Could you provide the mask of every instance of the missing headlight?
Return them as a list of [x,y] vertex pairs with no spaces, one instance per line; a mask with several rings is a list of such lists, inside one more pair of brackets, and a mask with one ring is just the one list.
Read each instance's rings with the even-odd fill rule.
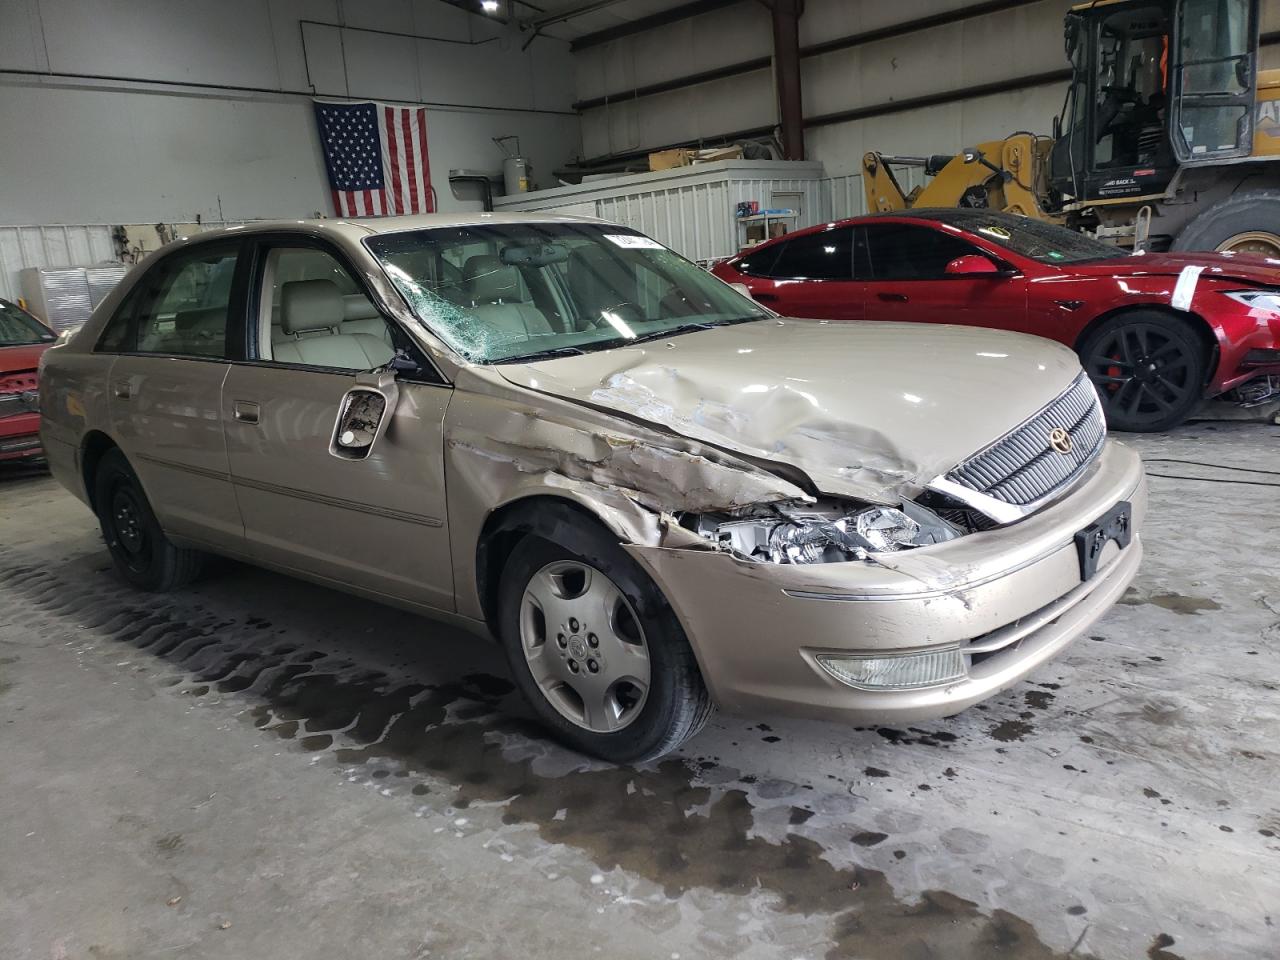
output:
[[686,516],[683,523],[722,549],[748,559],[774,563],[811,564],[866,559],[872,554],[919,547],[954,539],[966,532],[918,504],[905,500],[899,507],[871,506],[849,512],[849,503],[835,501],[801,506],[778,505],[767,515],[743,517],[724,515]]

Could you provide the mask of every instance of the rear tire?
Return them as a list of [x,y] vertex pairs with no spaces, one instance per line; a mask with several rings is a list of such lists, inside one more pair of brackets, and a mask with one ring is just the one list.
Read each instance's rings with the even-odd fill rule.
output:
[[104,538],[116,569],[124,579],[137,588],[154,592],[165,592],[184,585],[197,577],[203,565],[204,555],[197,551],[177,547],[166,536],[157,520],[134,471],[122,451],[116,448],[106,452],[99,461],[94,479],[94,504]]
[[1175,238],[1172,245],[1173,251],[1232,251],[1280,258],[1280,190],[1263,190],[1241,191],[1197,215]]
[[[557,543],[532,533],[521,540],[508,557],[499,585],[498,630],[514,679],[541,721],[559,739],[578,751],[615,763],[635,763],[655,759],[679,747],[703,727],[715,710],[681,625],[659,589],[608,533],[582,517],[558,526]],[[606,613],[597,599],[602,595],[613,608]],[[598,710],[603,695],[606,710]]]
[[1185,421],[1203,402],[1208,356],[1200,337],[1187,319],[1153,310],[1138,310],[1111,318],[1092,332],[1080,346],[1080,360],[1097,390],[1110,429],[1131,432],[1155,432],[1167,430]]

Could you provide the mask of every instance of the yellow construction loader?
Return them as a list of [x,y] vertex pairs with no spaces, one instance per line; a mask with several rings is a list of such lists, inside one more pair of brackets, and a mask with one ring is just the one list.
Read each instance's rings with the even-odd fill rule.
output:
[[[951,155],[907,157],[867,153],[862,162],[867,211],[890,212],[911,207],[989,207],[1051,221],[1136,249],[1246,251],[1280,258],[1280,70],[1258,71],[1260,0],[1098,0],[1073,7],[1065,18],[1066,51],[1073,77],[1051,137],[1022,132]],[[922,167],[928,182],[904,194],[891,167]]]

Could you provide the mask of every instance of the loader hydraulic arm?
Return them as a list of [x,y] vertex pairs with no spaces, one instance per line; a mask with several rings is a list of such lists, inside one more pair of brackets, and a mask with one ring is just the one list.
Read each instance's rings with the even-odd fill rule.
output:
[[[1045,210],[1041,195],[1048,144],[1046,139],[1020,133],[1003,140],[984,143],[955,155],[937,155],[926,157],[896,156],[870,152],[863,157],[863,180],[867,211],[885,213],[916,207],[985,207],[1047,220],[1056,219]],[[929,181],[905,194],[891,169],[890,165],[922,168]]]

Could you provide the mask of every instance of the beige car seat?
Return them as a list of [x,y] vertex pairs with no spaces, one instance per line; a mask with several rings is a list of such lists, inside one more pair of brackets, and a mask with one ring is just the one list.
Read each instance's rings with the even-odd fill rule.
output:
[[395,353],[381,338],[364,333],[341,333],[340,329],[345,315],[344,300],[336,284],[326,278],[283,283],[281,288],[280,311],[282,339],[273,344],[273,358],[281,362],[360,370],[381,366],[389,361]]
[[506,336],[514,338],[550,334],[554,332],[542,311],[532,303],[525,300],[519,273],[515,266],[503,264],[497,255],[478,255],[468,258],[464,265],[464,279],[470,306],[467,311],[483,324]]

